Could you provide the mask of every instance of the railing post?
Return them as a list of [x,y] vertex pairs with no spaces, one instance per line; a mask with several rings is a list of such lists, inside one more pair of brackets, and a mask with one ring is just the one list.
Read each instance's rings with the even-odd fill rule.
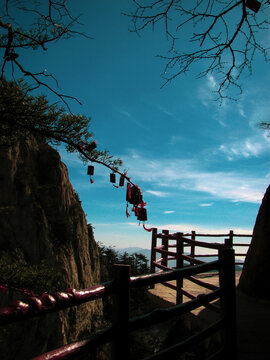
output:
[[[177,239],[176,250],[176,267],[177,269],[185,267],[184,266],[184,261],[182,257],[183,251],[184,253],[183,237],[183,233],[177,233],[176,235]],[[180,304],[183,303],[183,296],[182,292],[183,284],[183,278],[181,277],[182,278],[177,278],[176,283],[176,304]]]
[[219,250],[219,259],[222,263],[222,267],[220,268],[219,277],[220,286],[224,291],[223,295],[221,298],[221,309],[224,322],[224,351],[226,359],[237,360],[236,322],[236,301],[235,278],[235,259],[234,250],[231,248],[224,248]]
[[[153,228],[152,231],[152,235],[151,252],[151,258],[150,269],[150,273],[155,273],[155,266],[154,262],[156,261],[156,253],[155,249],[157,245],[157,236],[156,238],[157,232],[157,228]],[[155,285],[151,285],[150,288],[153,289],[154,289]]]
[[113,309],[112,320],[114,328],[115,334],[114,340],[112,342],[112,360],[125,359],[129,359],[129,337],[128,330],[129,308],[129,301],[130,279],[130,265],[115,264],[113,268],[116,291],[113,297]]
[[[160,263],[164,266],[168,267],[168,254],[162,254],[163,261]],[[162,239],[163,250],[164,250],[168,251],[168,247],[169,241],[167,237],[166,239]],[[165,235],[169,235],[169,230],[162,230],[162,233]]]
[[[191,247],[191,249],[190,255],[193,259],[195,256],[195,244],[192,244]],[[196,231],[192,231],[191,234],[191,240],[197,241],[196,240]]]
[[232,230],[230,230],[229,234],[229,238],[225,240],[227,240],[226,246],[228,247],[232,247],[231,248],[233,247],[234,231]]

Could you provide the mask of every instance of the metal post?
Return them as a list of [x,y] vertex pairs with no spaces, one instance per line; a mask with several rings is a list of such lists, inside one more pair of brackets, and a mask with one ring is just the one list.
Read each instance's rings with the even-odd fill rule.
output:
[[[176,254],[177,252],[176,259],[176,267],[177,269],[185,267],[184,266],[184,262],[182,256],[182,255],[184,251],[183,241],[182,236],[183,238],[183,233],[178,233],[176,234],[177,240]],[[182,292],[183,284],[183,278],[181,277],[182,278],[177,278],[176,283],[177,290],[176,291],[176,304],[180,304],[183,303],[183,296]]]
[[224,248],[219,250],[219,260],[223,263],[219,273],[219,278],[220,286],[224,291],[223,295],[221,298],[221,308],[222,314],[224,321],[224,348],[225,358],[234,360],[237,359],[236,320],[236,301],[235,278],[235,259],[234,250],[231,248]]
[[112,343],[112,360],[125,359],[129,359],[129,335],[128,330],[129,308],[129,301],[130,279],[130,265],[115,264],[113,269],[114,273],[114,277],[116,289],[115,293],[113,297],[113,311],[112,318],[115,334],[114,339]]

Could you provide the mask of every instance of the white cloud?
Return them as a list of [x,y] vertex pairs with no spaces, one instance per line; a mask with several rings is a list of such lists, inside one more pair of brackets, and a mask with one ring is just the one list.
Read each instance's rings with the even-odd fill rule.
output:
[[164,211],[163,214],[170,214],[175,213],[175,211]]
[[212,75],[207,75],[207,83],[208,87],[214,89],[216,87],[217,83],[214,76]]
[[[241,202],[260,203],[266,188],[269,183],[269,176],[265,175],[265,177],[253,175],[244,171],[237,170],[228,172],[222,171],[207,171],[203,170],[201,161],[177,159],[167,159],[159,160],[140,157],[132,163],[132,171],[136,176],[136,181],[161,187],[170,189],[170,192],[148,190],[147,192],[153,195],[161,197],[171,195],[179,190],[196,191],[207,193],[218,199],[232,200]],[[150,162],[155,166],[148,167]]]
[[157,197],[167,197],[168,195],[168,193],[160,191],[158,191],[146,190],[145,192],[153,195]]
[[[173,232],[178,232],[189,233],[192,231],[196,231],[197,233],[206,234],[222,234],[227,235],[231,229],[217,226],[213,225],[214,226],[196,225],[188,223],[180,223],[178,224],[163,224],[153,225],[153,227],[157,227],[159,229],[165,229],[169,230]],[[244,234],[248,235],[252,233],[252,229],[250,228],[239,228],[235,227],[237,228],[233,228],[234,233],[237,234]]]
[[209,207],[213,206],[213,203],[203,203],[198,206],[205,207]]
[[247,138],[241,141],[234,142],[230,144],[223,144],[219,146],[219,151],[223,153],[227,156],[228,160],[233,160],[241,158],[257,157],[264,153],[264,152],[269,151],[270,145],[269,139],[265,138],[264,134],[259,134],[252,137]]

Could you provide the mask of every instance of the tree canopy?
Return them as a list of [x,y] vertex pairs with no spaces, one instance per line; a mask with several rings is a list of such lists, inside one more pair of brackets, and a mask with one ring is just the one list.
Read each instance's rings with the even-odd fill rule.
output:
[[[35,50],[39,49],[46,51],[49,45],[60,40],[67,39],[75,35],[89,37],[84,33],[76,29],[80,26],[79,16],[74,16],[67,7],[66,0],[47,0],[43,2],[36,1],[6,0],[0,5],[0,48],[3,52],[3,56],[0,60],[1,73],[0,78],[0,89],[1,93],[0,106],[0,141],[6,143],[19,134],[26,136],[30,133],[55,145],[64,143],[68,152],[77,152],[79,156],[85,163],[90,161],[101,164],[112,171],[111,182],[115,182],[115,173],[120,174],[121,186],[124,186],[124,178],[129,183],[139,189],[129,178],[126,170],[121,172],[118,167],[122,165],[121,159],[113,157],[108,150],[97,150],[96,142],[90,130],[90,118],[80,114],[74,115],[69,105],[69,100],[74,100],[81,104],[77,98],[64,94],[57,89],[58,83],[54,76],[43,71],[35,72],[25,68],[20,59],[20,51],[30,49]],[[41,87],[46,88],[57,96],[62,103],[62,107],[58,103],[50,104],[44,95],[32,96],[31,91]],[[30,82],[26,82],[21,79],[22,74]],[[55,88],[51,84],[51,80],[55,80]],[[141,200],[141,207],[147,205]],[[127,209],[126,214],[130,215]],[[91,170],[87,173],[91,175]]]

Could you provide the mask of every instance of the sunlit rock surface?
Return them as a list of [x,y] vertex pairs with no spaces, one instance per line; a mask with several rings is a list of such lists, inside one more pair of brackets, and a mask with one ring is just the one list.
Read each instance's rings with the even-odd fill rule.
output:
[[[100,283],[100,271],[99,254],[92,230],[87,228],[86,219],[78,197],[69,180],[67,167],[62,163],[58,152],[44,142],[39,142],[33,138],[18,140],[7,145],[0,145],[0,251],[18,248],[22,250],[29,264],[37,264],[44,259],[50,267],[55,267],[62,275],[62,290],[72,287],[77,288],[84,288]],[[98,323],[102,313],[102,304],[100,300],[40,318],[18,323],[4,328],[0,328],[0,359],[27,359],[53,348],[82,337],[92,332]],[[6,295],[0,294],[0,306],[4,305],[9,301],[17,299],[19,295],[10,293]]]

